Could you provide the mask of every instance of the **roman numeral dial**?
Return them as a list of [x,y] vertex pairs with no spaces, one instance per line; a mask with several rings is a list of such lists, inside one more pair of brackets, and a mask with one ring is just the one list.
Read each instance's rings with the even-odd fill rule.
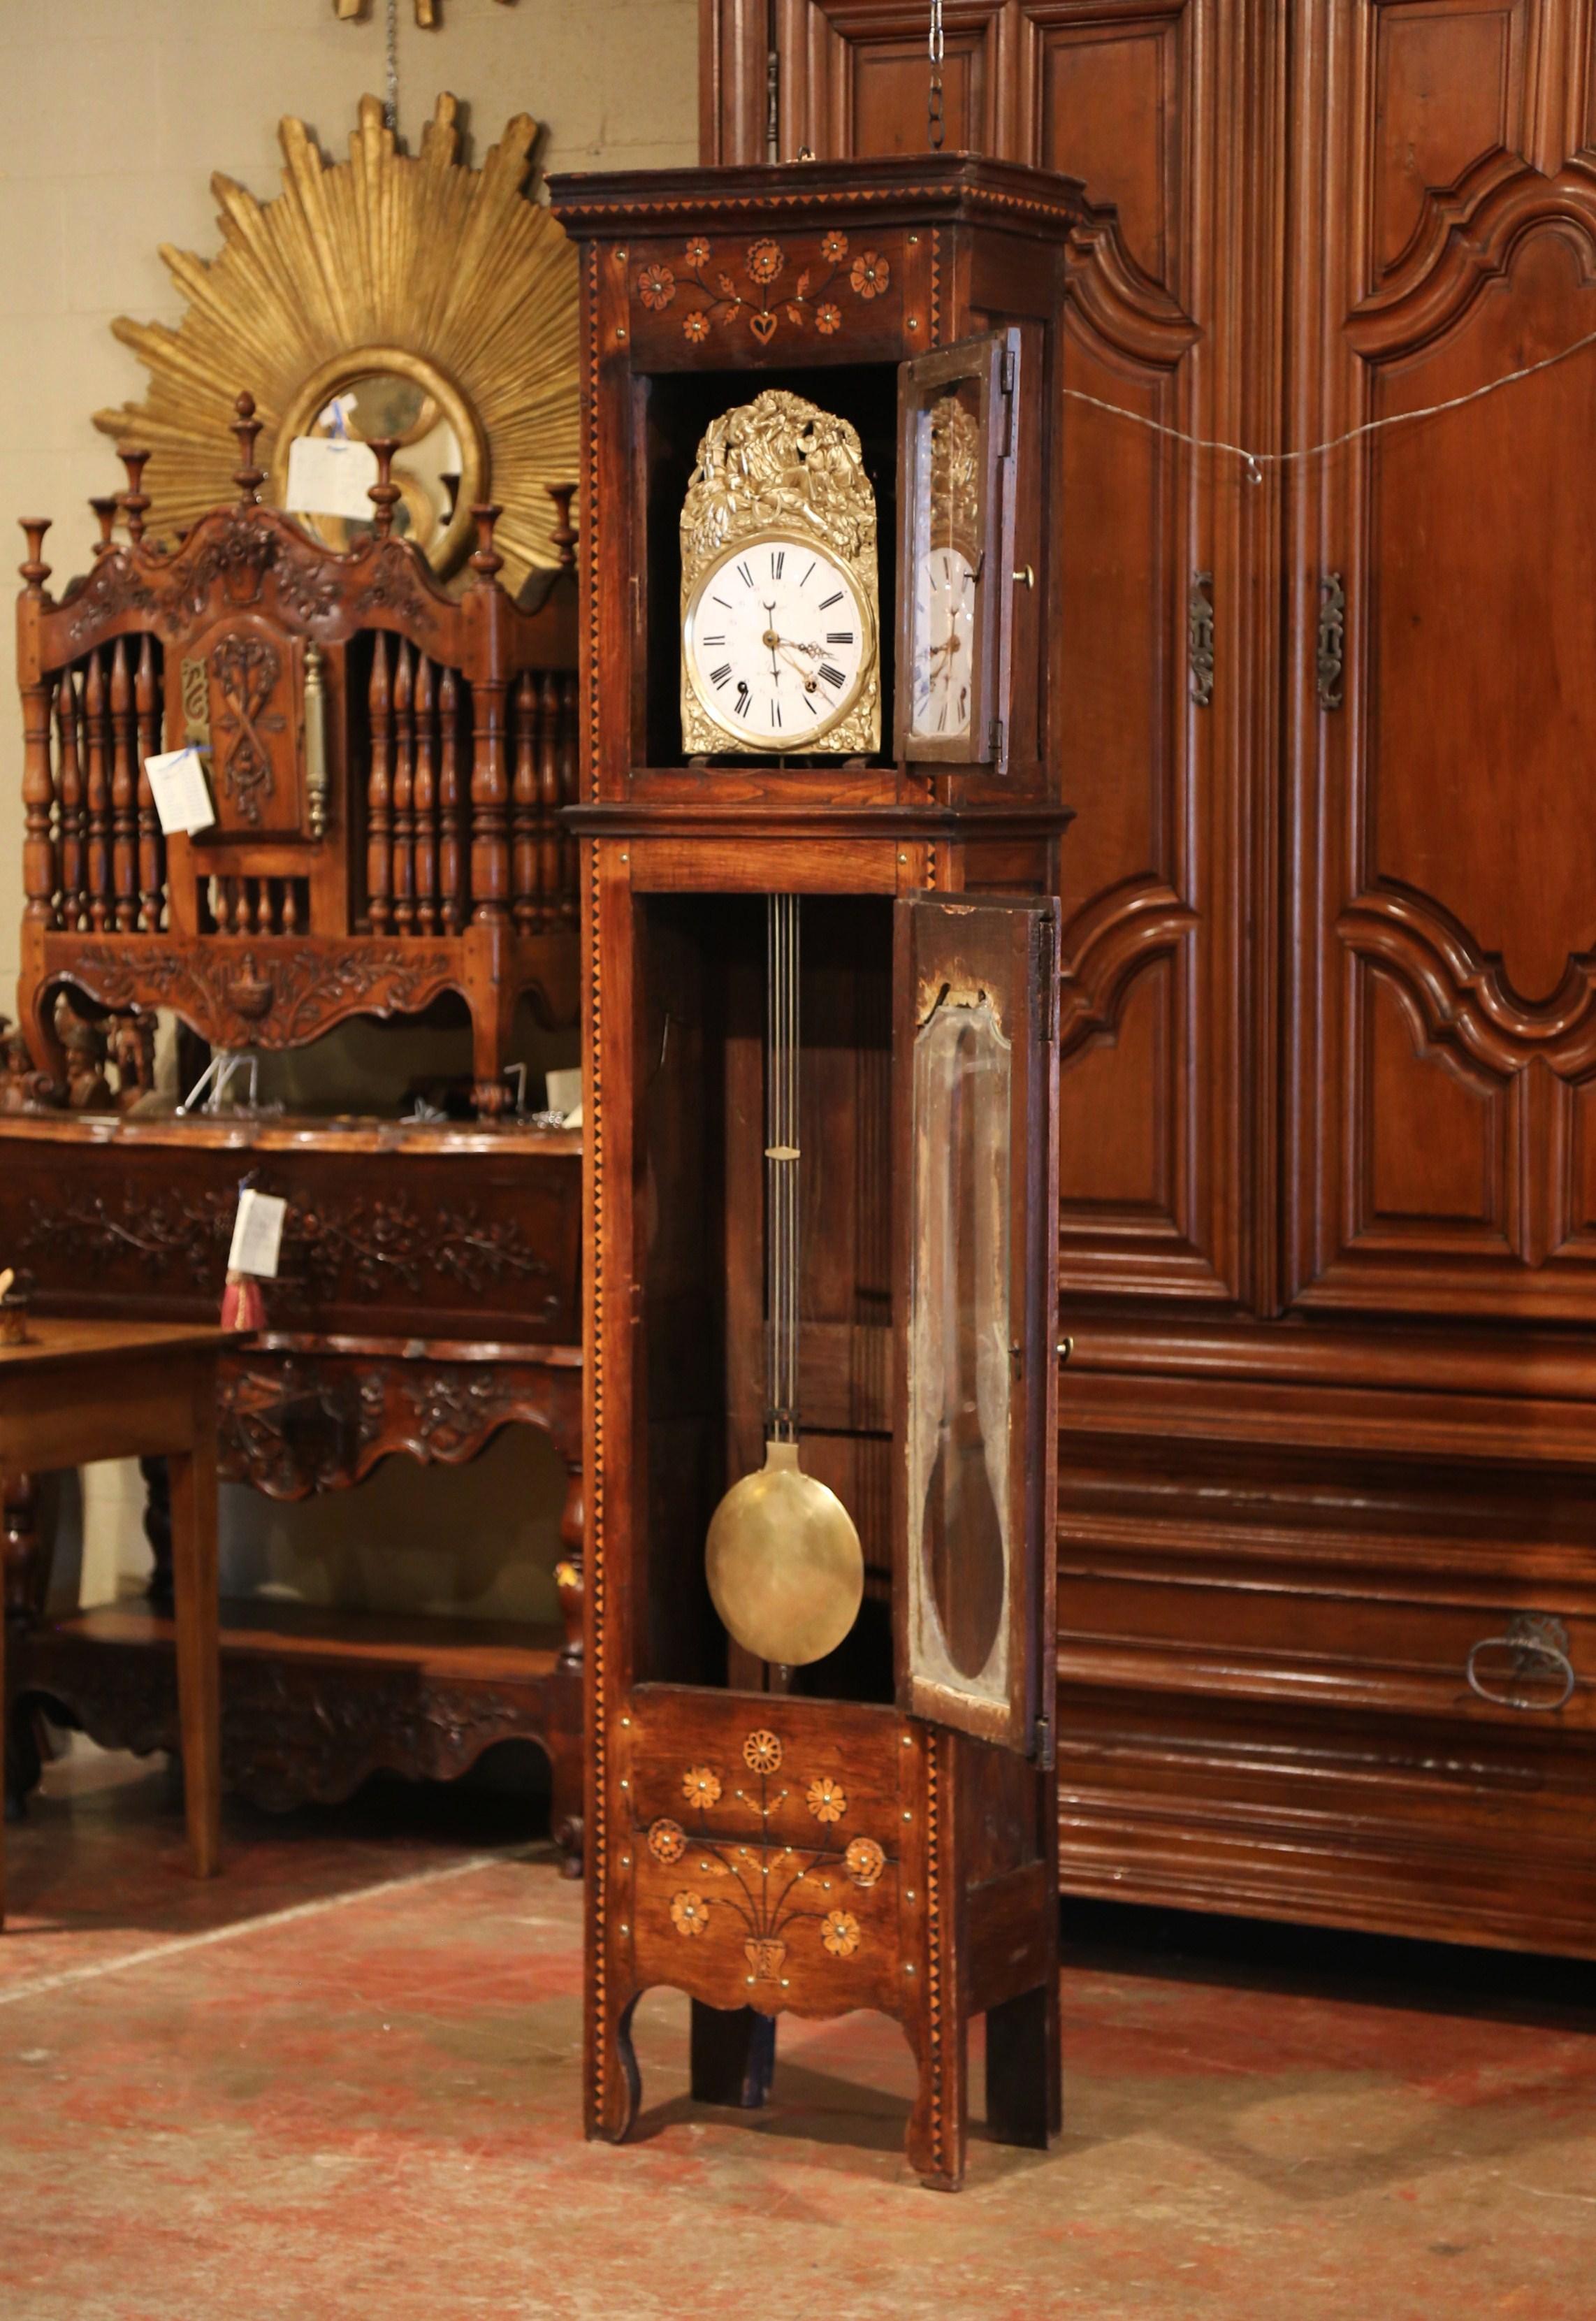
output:
[[685,674],[699,704],[732,749],[801,754],[828,748],[826,736],[857,705],[875,668],[876,643],[873,614],[850,569],[812,541],[793,534],[739,540],[701,576],[684,617],[682,646]]

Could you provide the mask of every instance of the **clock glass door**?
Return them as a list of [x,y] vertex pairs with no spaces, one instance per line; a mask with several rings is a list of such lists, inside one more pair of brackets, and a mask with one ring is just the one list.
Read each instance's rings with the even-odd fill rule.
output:
[[1006,771],[1014,516],[1015,421],[1020,333],[1003,330],[908,361],[900,371],[900,603],[904,608],[906,636],[898,667],[897,729],[905,761],[985,766]]
[[897,904],[895,1079],[901,1205],[902,1363],[896,1467],[900,1703],[913,1712],[1030,1753],[1045,1748],[1052,1641],[1053,1333],[1050,1197],[1057,1075],[1051,1025],[1056,970],[1056,909],[1051,900],[912,897]]

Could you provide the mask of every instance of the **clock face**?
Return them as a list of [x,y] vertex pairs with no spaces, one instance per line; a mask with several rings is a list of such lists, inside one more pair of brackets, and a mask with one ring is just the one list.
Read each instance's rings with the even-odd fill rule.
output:
[[703,574],[689,602],[683,630],[684,666],[694,696],[731,747],[799,753],[828,747],[824,737],[859,702],[875,658],[875,626],[849,568],[801,535],[765,533],[734,544]]
[[955,546],[937,547],[922,554],[916,563],[911,637],[911,733],[917,737],[957,738],[969,733],[972,712],[976,576],[965,554]]

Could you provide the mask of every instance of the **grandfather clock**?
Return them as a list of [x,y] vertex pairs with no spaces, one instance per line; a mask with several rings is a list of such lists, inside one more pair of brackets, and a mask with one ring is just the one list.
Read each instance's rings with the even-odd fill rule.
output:
[[629,2025],[639,1992],[667,1983],[691,1995],[693,2089],[704,2100],[757,2103],[769,2084],[776,2017],[878,2007],[902,2023],[920,2067],[908,2158],[929,2184],[957,2188],[965,2164],[968,2020],[984,2012],[989,2126],[1002,2141],[1044,2145],[1059,2118],[1053,1719],[1056,887],[1066,811],[1053,792],[1064,676],[1047,652],[1059,451],[1056,332],[1068,236],[1085,213],[1074,182],[964,155],[557,180],[554,208],[581,249],[584,286],[584,783],[580,806],[588,1074],[590,1555],[586,2123],[590,2135],[623,2139],[640,2094]]

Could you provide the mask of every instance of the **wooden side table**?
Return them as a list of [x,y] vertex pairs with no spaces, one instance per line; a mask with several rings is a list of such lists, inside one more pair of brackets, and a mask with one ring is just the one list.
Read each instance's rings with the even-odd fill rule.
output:
[[[0,1473],[50,1470],[120,1457],[165,1455],[170,1462],[176,1639],[187,1828],[195,1875],[213,1876],[219,1867],[220,1759],[216,1458],[216,1364],[221,1351],[238,1343],[238,1333],[191,1325],[70,1320],[29,1315],[30,1343],[0,1349]],[[0,1925],[4,1922],[4,1841],[0,1835]],[[4,1654],[0,1652],[0,1731],[4,1730]]]

